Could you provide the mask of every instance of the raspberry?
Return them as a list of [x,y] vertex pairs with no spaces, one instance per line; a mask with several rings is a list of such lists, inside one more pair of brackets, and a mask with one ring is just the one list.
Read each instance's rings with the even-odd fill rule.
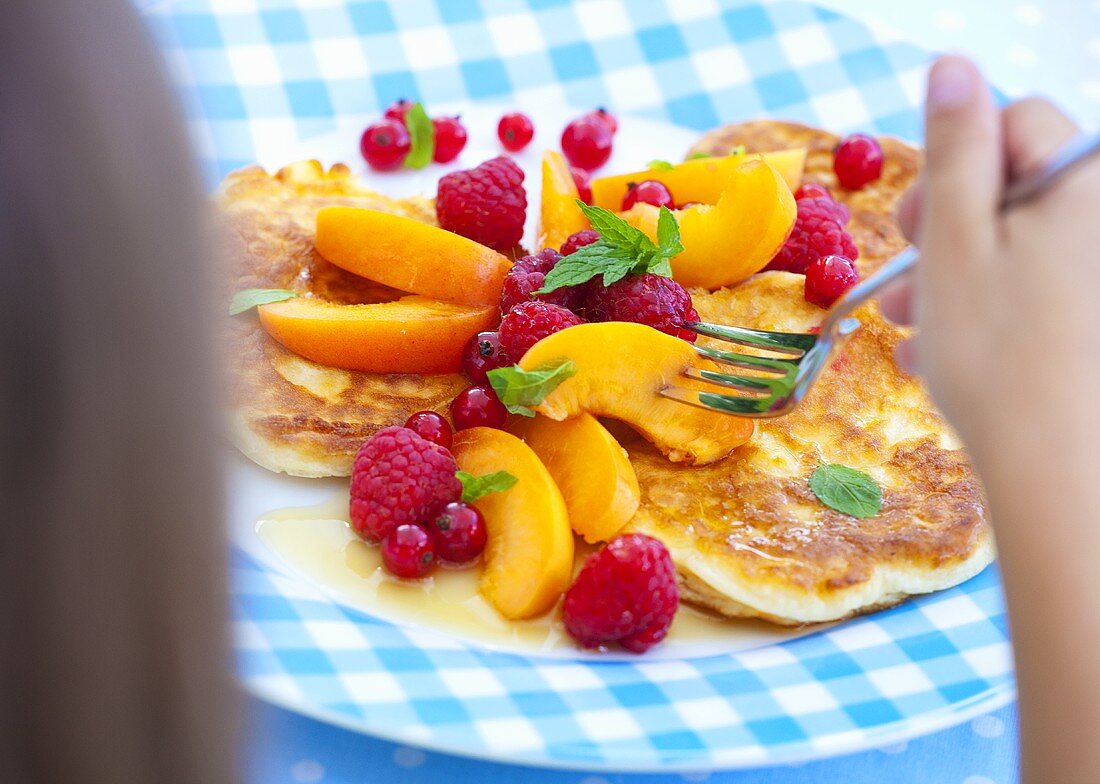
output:
[[379,431],[361,446],[356,456],[352,469],[350,511],[352,527],[363,537],[372,541],[380,540],[400,524],[420,524],[445,505],[457,499],[461,493],[461,484],[455,476],[457,465],[449,451],[405,427],[388,427]]
[[625,321],[646,324],[662,332],[695,343],[696,334],[680,327],[686,321],[698,321],[698,314],[694,308],[689,294],[680,284],[670,278],[651,273],[629,275],[606,288],[598,285],[590,287],[586,313],[592,321]]
[[840,222],[839,218],[847,215],[847,209],[827,199],[820,198],[801,199],[797,203],[798,213],[791,233],[783,246],[765,269],[772,270],[781,270],[804,274],[811,263],[820,258],[830,255],[841,255],[853,260],[858,257],[858,250],[851,237]]
[[844,256],[831,255],[816,260],[807,268],[804,295],[806,301],[827,309],[842,295],[859,281],[859,275],[853,262]]
[[[810,197],[797,200],[798,210],[813,211],[829,214],[844,228],[850,220],[850,211],[846,205],[826,197]],[[803,202],[812,202],[812,204],[803,204]]]
[[588,558],[564,599],[563,618],[566,629],[582,647],[591,648],[616,641],[632,652],[643,653],[665,637],[677,610],[679,598],[675,568],[666,547],[659,540],[640,534],[631,534],[615,538],[604,548]]
[[570,235],[561,247],[560,252],[562,256],[567,256],[574,252],[579,248],[589,245],[600,239],[599,233],[591,229],[585,229]]
[[542,287],[546,275],[561,258],[561,254],[551,248],[547,248],[534,255],[522,257],[513,266],[503,283],[500,310],[505,315],[520,303],[532,300],[539,300],[560,306],[569,310],[574,310],[580,306],[583,295],[580,289],[575,287],[561,288],[547,294],[534,295],[534,292]]
[[863,134],[853,134],[842,140],[836,149],[834,159],[834,170],[841,186],[847,189],[856,190],[881,176],[884,157],[883,151],[878,141],[873,137]]
[[508,158],[501,156],[485,162],[473,169],[448,173],[439,180],[436,204],[436,214],[441,227],[504,253],[517,246],[522,236],[527,204],[523,183],[524,175],[521,169]]
[[560,330],[582,323],[582,319],[569,310],[547,302],[531,301],[519,304],[503,317],[499,330],[501,346],[507,355],[514,358],[521,358],[528,349],[541,339]]

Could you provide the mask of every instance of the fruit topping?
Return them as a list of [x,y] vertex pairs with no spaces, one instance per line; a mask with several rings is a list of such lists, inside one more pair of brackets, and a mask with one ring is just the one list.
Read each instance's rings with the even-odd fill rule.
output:
[[541,300],[571,310],[575,310],[583,305],[583,293],[579,288],[565,287],[543,294],[534,294],[544,285],[545,277],[556,265],[562,255],[552,248],[546,248],[537,254],[523,257],[516,262],[504,280],[500,303],[501,314],[506,315],[515,307],[521,303],[533,300]]
[[511,159],[501,156],[485,162],[473,169],[448,173],[439,180],[436,204],[436,214],[441,227],[501,252],[509,251],[518,245],[522,236],[527,204],[523,183],[524,173]]
[[669,335],[695,343],[696,333],[680,328],[685,321],[697,321],[698,317],[689,294],[680,284],[670,278],[650,273],[639,275],[629,275],[607,287],[591,286],[586,303],[588,316],[591,321],[623,321],[645,324]]
[[547,150],[542,155],[542,187],[539,222],[536,235],[539,248],[559,247],[568,236],[588,227],[588,221],[577,205],[578,198],[582,198],[575,175],[559,152]]
[[561,139],[562,152],[571,165],[589,171],[596,169],[606,163],[611,154],[613,142],[611,129],[604,120],[590,114],[571,121],[564,129]]
[[806,270],[805,291],[805,300],[822,308],[828,308],[842,295],[859,281],[859,275],[854,263],[848,258],[838,255],[830,255],[814,260]]
[[503,147],[510,152],[518,152],[524,149],[530,142],[534,135],[534,127],[530,118],[525,114],[518,112],[503,115],[498,124],[497,133]]
[[856,190],[877,179],[881,176],[884,158],[883,150],[876,138],[863,134],[853,134],[842,140],[836,148],[834,160],[834,170],[841,186],[850,190]]
[[599,107],[586,115],[600,120],[607,126],[612,135],[616,134],[618,129],[618,123],[617,118],[603,107]]
[[403,122],[392,119],[383,119],[367,127],[360,140],[360,150],[364,159],[373,169],[381,171],[390,170],[400,167],[409,153],[411,146],[410,135]]
[[453,438],[453,430],[448,421],[440,414],[434,411],[417,411],[409,417],[404,426],[426,439],[446,449],[450,448]]
[[402,524],[397,526],[384,537],[381,544],[381,556],[384,567],[395,576],[408,579],[417,579],[426,576],[434,569],[436,562],[435,546],[429,532],[419,525],[409,524]]
[[574,253],[577,249],[591,244],[600,239],[599,233],[592,229],[585,229],[570,235],[566,241],[562,244],[560,251],[561,255],[564,256]]
[[590,176],[585,170],[575,167],[569,167],[577,192],[577,198],[589,205],[592,201],[592,197],[591,180]]
[[589,557],[565,597],[563,618],[566,630],[583,647],[594,648],[617,642],[624,648],[636,653],[644,653],[665,638],[677,611],[679,599],[675,568],[666,547],[658,540],[639,533],[618,537]]
[[387,427],[379,431],[360,447],[353,464],[350,487],[350,521],[357,533],[369,541],[380,541],[400,525],[416,525],[459,497],[462,485],[455,476],[458,465],[448,450],[404,427]]
[[583,323],[582,319],[569,310],[547,302],[539,301],[530,301],[518,304],[506,314],[502,320],[499,330],[501,346],[508,356],[521,357],[530,347],[543,338],[558,331]]
[[467,132],[458,116],[436,118],[432,119],[434,142],[433,160],[438,163],[447,163],[455,159],[465,147],[467,142]]
[[487,529],[481,513],[472,505],[461,502],[454,502],[445,506],[428,524],[428,530],[434,543],[436,555],[442,560],[454,564],[464,564],[472,561],[480,555],[484,549],[487,541]]
[[485,331],[477,334],[468,341],[463,350],[462,359],[462,369],[475,384],[485,386],[489,385],[486,373],[490,370],[512,364],[512,360],[500,349],[499,333],[495,331]]
[[674,200],[668,188],[661,182],[654,180],[645,180],[635,184],[631,184],[623,198],[621,206],[622,211],[628,210],[637,203],[645,203],[658,207],[663,206],[674,207]]
[[401,98],[389,106],[384,113],[384,117],[390,119],[394,120],[404,125],[406,122],[406,115],[415,103],[415,102],[406,98]]
[[803,274],[814,261],[829,255],[840,255],[853,260],[858,257],[858,248],[839,220],[844,215],[837,208],[843,206],[829,200],[820,198],[800,199],[797,203],[797,217],[786,241],[767,266],[768,270],[781,270]]
[[795,199],[798,200],[805,198],[824,198],[833,199],[832,195],[828,189],[824,186],[816,183],[803,183],[794,193]]
[[455,429],[459,431],[476,427],[501,428],[506,422],[508,411],[499,400],[491,387],[474,385],[464,390],[455,397],[450,406],[451,416]]

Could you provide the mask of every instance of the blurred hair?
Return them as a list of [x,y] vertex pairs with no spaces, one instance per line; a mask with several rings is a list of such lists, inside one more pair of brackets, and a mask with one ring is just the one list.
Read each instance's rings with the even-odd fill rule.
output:
[[0,772],[11,782],[199,782],[215,784],[235,778],[236,692],[228,667],[222,491],[213,435],[215,371],[205,276],[205,205],[187,138],[157,55],[127,0],[3,0],[0,4],[0,427]]

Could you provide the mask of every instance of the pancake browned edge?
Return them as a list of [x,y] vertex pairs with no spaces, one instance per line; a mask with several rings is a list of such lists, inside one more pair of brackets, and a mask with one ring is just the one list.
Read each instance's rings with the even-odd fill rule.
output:
[[[626,444],[642,490],[641,505],[629,528],[663,539],[678,566],[684,599],[730,617],[758,617],[786,625],[831,621],[894,604],[909,596],[948,588],[980,572],[994,557],[982,488],[955,434],[937,411],[922,384],[896,367],[892,353],[907,331],[884,320],[873,303],[857,313],[864,325],[795,411],[785,417],[761,421],[753,439],[725,460],[704,467],[675,466],[641,439]],[[805,181],[826,184],[853,211],[850,229],[860,248],[859,270],[865,277],[906,244],[893,217],[896,200],[917,175],[921,158],[916,150],[896,140],[882,139],[887,159],[882,179],[855,193],[837,188],[831,165],[837,136],[798,125],[760,120],[709,132],[693,150],[722,155],[742,143],[750,153],[804,146],[809,149]],[[803,301],[803,276],[767,271],[732,289],[692,294],[704,321],[801,332],[821,322],[823,311]],[[840,463],[866,471],[883,487],[884,503],[879,515],[861,521],[826,508],[809,492],[809,474],[823,463]]]
[[[289,352],[265,333],[252,313],[230,319],[232,432],[236,445],[246,456],[270,470],[306,477],[348,476],[355,453],[363,441],[380,428],[404,422],[408,415],[420,409],[443,409],[468,383],[462,375],[385,375],[347,371],[319,365]],[[343,271],[321,258],[314,249],[316,212],[331,205],[366,207],[435,223],[434,207],[427,198],[391,199],[361,187],[342,164],[325,171],[317,161],[301,161],[272,174],[254,166],[228,175],[218,197],[230,267],[228,293],[250,288],[281,288],[340,303],[368,303],[395,299],[402,294]]]

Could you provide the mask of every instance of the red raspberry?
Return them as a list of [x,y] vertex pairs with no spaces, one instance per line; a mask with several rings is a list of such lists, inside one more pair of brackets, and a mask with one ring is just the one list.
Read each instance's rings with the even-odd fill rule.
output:
[[579,248],[589,245],[600,239],[600,235],[597,231],[590,229],[585,229],[570,235],[562,246],[560,251],[562,256],[567,256],[574,252]]
[[607,287],[596,285],[590,288],[587,303],[587,314],[592,321],[625,321],[646,324],[662,332],[692,342],[696,340],[696,333],[680,328],[685,321],[698,321],[698,316],[690,296],[683,286],[670,278],[651,273],[629,275]]
[[851,259],[858,258],[858,249],[838,219],[848,211],[839,212],[837,207],[844,207],[821,197],[796,201],[798,212],[791,233],[783,246],[765,269],[772,270],[781,270],[804,274],[809,265],[819,258],[830,255],[841,255]]
[[524,173],[511,159],[502,156],[485,162],[473,169],[449,173],[440,178],[437,191],[436,212],[440,226],[501,252],[506,252],[517,246],[522,236],[527,204],[523,183]]
[[834,159],[834,169],[841,187],[852,190],[860,189],[868,183],[878,179],[881,175],[884,157],[883,151],[878,141],[873,137],[863,134],[853,134],[842,140],[836,149]]
[[519,359],[532,346],[541,339],[560,330],[583,323],[582,319],[569,310],[556,305],[541,301],[531,301],[518,304],[503,318],[499,330],[501,346],[507,355]]
[[[795,201],[800,211],[808,211],[813,210],[831,214],[834,219],[844,228],[850,220],[850,211],[846,205],[827,197],[808,197]],[[811,204],[804,204],[804,202],[814,202]]]
[[561,254],[551,248],[547,248],[534,255],[522,257],[513,266],[503,282],[500,310],[504,316],[520,303],[532,300],[544,301],[573,311],[582,304],[583,294],[579,287],[565,287],[546,294],[535,295],[534,292],[542,287],[545,277],[561,258]]
[[436,511],[461,496],[461,484],[455,476],[457,465],[449,451],[405,427],[388,427],[379,431],[361,446],[354,461],[351,479],[350,515],[353,528],[363,537],[372,541],[380,540],[399,525],[419,523],[426,520]]
[[842,256],[831,255],[816,260],[807,268],[806,275],[804,297],[809,302],[823,308],[829,308],[842,294],[859,282],[859,275],[854,263],[849,259]]
[[564,598],[563,618],[566,629],[582,647],[591,648],[617,641],[626,649],[636,653],[642,653],[659,643],[666,635],[678,608],[679,597],[675,567],[665,546],[659,540],[640,534],[631,534],[615,538],[601,550],[589,557]]

